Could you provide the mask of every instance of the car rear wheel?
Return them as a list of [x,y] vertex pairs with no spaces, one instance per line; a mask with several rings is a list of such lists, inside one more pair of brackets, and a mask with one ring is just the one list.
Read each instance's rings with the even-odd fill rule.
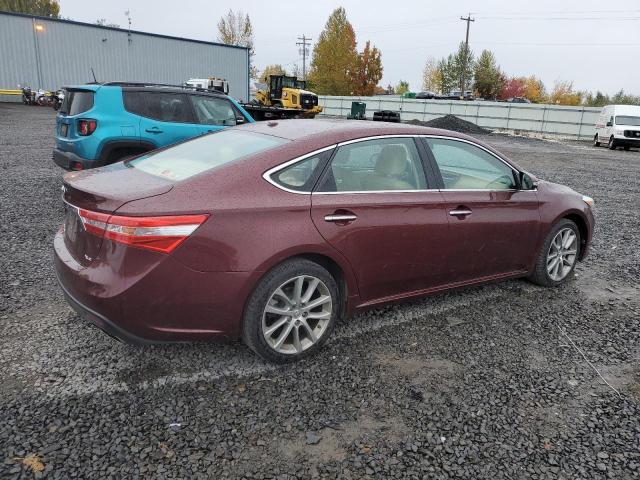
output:
[[581,243],[579,230],[573,221],[566,219],[562,219],[554,225],[548,234],[538,255],[533,273],[529,278],[534,283],[544,286],[555,286],[560,284],[567,280],[573,272],[579,256]]
[[599,147],[601,144],[598,137],[598,134],[595,134],[594,138],[594,142],[593,143],[594,147]]
[[329,272],[316,263],[303,259],[298,259],[284,262],[264,276],[246,304],[243,322],[243,340],[251,349],[263,358],[274,363],[285,363],[299,360],[318,350],[327,340],[334,326],[340,311],[339,305],[340,299],[336,282]]
[[608,147],[610,150],[614,150],[616,149],[616,145],[615,138],[612,136],[611,136],[608,143]]

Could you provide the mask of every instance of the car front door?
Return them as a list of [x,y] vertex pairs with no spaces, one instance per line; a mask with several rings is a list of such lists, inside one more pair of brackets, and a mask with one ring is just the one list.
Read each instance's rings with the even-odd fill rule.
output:
[[152,143],[157,147],[165,146],[194,137],[198,133],[194,124],[193,113],[186,94],[177,92],[158,92],[124,91],[124,102],[126,110],[139,116],[140,120],[139,128],[141,140]]
[[204,134],[246,122],[244,115],[233,105],[231,101],[224,97],[200,95],[190,95],[191,102],[193,107],[196,123],[195,127],[199,134]]
[[398,297],[440,285],[445,274],[448,221],[444,212],[442,195],[426,175],[416,139],[408,137],[389,137],[352,142],[338,147],[312,195],[312,220],[326,241],[347,258],[357,277],[360,297],[363,304],[374,303],[379,299]]
[[440,185],[450,226],[449,245],[450,283],[465,282],[525,272],[529,267],[534,257],[540,231],[539,205],[536,190],[518,190],[518,172],[492,152],[466,140],[432,137],[423,137],[424,141],[429,150],[433,168],[440,176]]

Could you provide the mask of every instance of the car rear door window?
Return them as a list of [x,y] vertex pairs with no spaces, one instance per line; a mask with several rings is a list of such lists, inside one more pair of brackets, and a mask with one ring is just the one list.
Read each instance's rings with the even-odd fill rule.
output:
[[198,95],[190,96],[197,122],[206,125],[231,126],[235,126],[237,122],[237,117],[242,115],[235,109],[230,101],[224,98]]
[[129,92],[125,91],[123,94],[125,109],[130,112],[141,116],[165,122],[186,123],[194,123],[190,104],[186,95],[181,93],[163,92]]
[[451,139],[433,138],[425,138],[425,142],[429,146],[442,177],[445,189],[460,190],[505,190],[517,188],[515,171],[504,162],[485,150],[470,143]]
[[340,146],[335,154],[319,189],[323,192],[356,192],[379,191],[404,191],[423,190],[427,188],[425,174],[419,154],[413,138],[390,138],[367,140]]

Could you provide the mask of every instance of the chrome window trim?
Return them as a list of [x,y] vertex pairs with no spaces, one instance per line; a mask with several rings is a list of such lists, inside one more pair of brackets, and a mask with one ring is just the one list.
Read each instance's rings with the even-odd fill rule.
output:
[[376,190],[354,191],[318,192],[319,191],[307,192],[291,189],[283,186],[274,181],[271,177],[273,174],[293,164],[318,154],[341,146],[370,140],[374,140],[390,138],[438,138],[466,143],[481,149],[507,166],[514,172],[518,174],[521,172],[505,160],[486,148],[472,141],[447,135],[417,134],[390,134],[388,135],[378,135],[359,138],[337,143],[311,152],[278,165],[268,170],[262,175],[265,180],[277,188],[286,192],[301,195],[326,195],[349,194],[369,194],[392,193],[414,193],[437,192],[508,192],[537,191],[537,188],[529,190],[513,189],[427,189],[405,190]]
[[333,145],[322,148],[303,155],[271,168],[263,173],[262,177],[269,183],[279,189],[287,192],[302,195],[311,195],[312,192],[308,192],[304,191],[291,189],[283,186],[274,181],[271,177],[274,174],[294,164],[305,160],[310,157],[314,156],[329,150],[336,148],[338,144],[333,144]]

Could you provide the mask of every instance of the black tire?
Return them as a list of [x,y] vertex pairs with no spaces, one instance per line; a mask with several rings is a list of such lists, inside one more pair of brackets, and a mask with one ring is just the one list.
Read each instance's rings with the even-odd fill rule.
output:
[[617,148],[615,140],[613,136],[611,136],[608,143],[608,147],[610,150],[614,150]]
[[[270,362],[280,364],[295,362],[313,354],[324,345],[330,336],[342,310],[338,286],[334,278],[326,269],[314,262],[304,259],[291,259],[270,270],[260,281],[246,303],[243,318],[243,328],[242,337],[245,344],[262,358]],[[264,310],[273,293],[287,281],[301,275],[306,275],[315,277],[321,280],[327,288],[330,294],[332,303],[332,313],[327,326],[322,334],[315,343],[298,353],[280,353],[268,344],[262,329],[262,319]]]
[[599,147],[601,144],[598,138],[598,134],[595,134],[594,138],[594,142],[593,143],[594,147]]
[[[553,287],[562,284],[572,277],[577,263],[580,256],[581,244],[580,232],[576,224],[572,221],[568,219],[561,219],[553,226],[547,235],[543,244],[537,256],[533,272],[528,278],[532,282],[539,285],[547,287]],[[566,228],[571,228],[577,237],[576,246],[576,255],[575,260],[569,272],[562,280],[557,281],[551,278],[547,270],[547,256],[553,240],[558,232]]]

